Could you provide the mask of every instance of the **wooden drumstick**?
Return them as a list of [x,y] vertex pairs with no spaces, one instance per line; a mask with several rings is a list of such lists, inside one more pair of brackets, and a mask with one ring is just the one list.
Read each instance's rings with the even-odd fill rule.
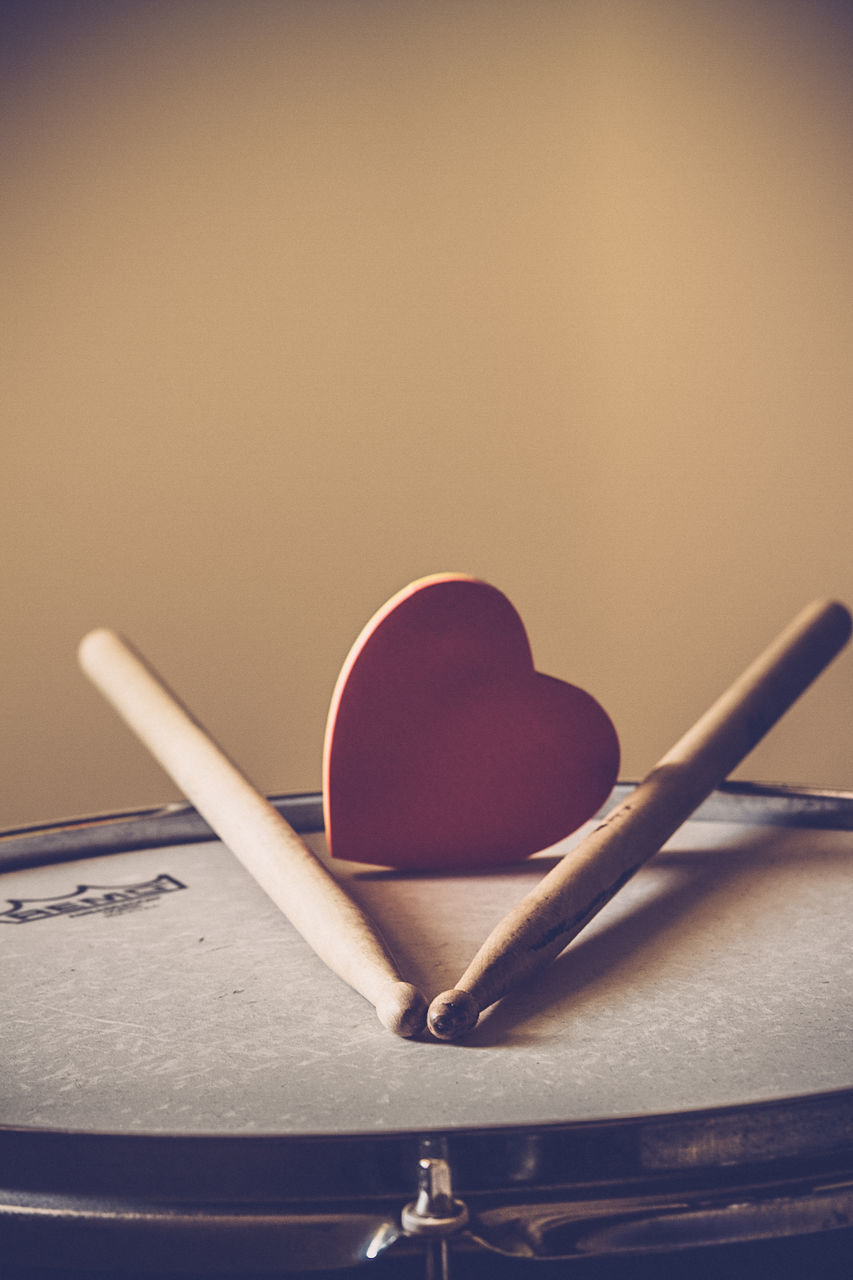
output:
[[481,1012],[558,954],[739,763],[846,643],[851,633],[851,613],[840,603],[817,601],[802,612],[657,764],[650,773],[575,850],[568,853],[491,933],[455,987],[435,998],[429,1007],[428,1022],[433,1035],[449,1041],[473,1028]]
[[329,968],[374,1005],[381,1023],[399,1036],[414,1036],[424,1027],[426,1002],[416,988],[402,980],[389,953],[368,918],[272,805],[258,792],[140,656],[114,632],[101,628],[88,634],[78,647],[81,667],[213,829]]

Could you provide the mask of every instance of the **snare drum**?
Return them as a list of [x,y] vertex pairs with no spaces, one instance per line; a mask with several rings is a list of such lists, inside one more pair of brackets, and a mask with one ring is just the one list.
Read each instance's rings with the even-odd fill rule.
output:
[[[741,786],[719,790],[543,974],[496,1005],[463,1043],[398,1040],[381,1027],[370,1005],[329,972],[192,810],[181,807],[12,833],[0,839],[3,1033],[0,1069],[0,1248],[4,1275],[264,1275],[323,1272],[364,1277],[419,1276],[448,1258],[453,1276],[691,1277],[848,1276],[853,1272],[853,1059],[850,910],[853,899],[853,796]],[[520,865],[478,874],[403,874],[337,862],[333,868],[378,921],[405,975],[429,995],[452,986],[491,927],[577,837]],[[273,801],[323,855],[318,796]],[[452,1196],[427,1215],[417,1200],[418,1172],[452,1179]]]

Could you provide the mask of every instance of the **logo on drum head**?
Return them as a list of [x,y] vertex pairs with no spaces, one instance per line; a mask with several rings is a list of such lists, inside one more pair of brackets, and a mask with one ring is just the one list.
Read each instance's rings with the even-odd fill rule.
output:
[[0,913],[0,923],[22,924],[59,917],[75,918],[99,912],[113,914],[149,905],[164,895],[187,887],[170,875],[162,874],[151,880],[133,885],[111,886],[94,886],[80,885],[71,893],[50,898],[8,899],[11,908]]

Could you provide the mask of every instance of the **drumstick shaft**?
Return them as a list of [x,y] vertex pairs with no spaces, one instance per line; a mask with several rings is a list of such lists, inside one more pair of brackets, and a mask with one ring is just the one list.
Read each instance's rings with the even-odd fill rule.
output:
[[117,633],[101,628],[88,634],[79,645],[79,661],[85,672],[218,835],[329,968],[373,1004],[382,1023],[402,1036],[416,1034],[424,1024],[425,1002],[415,988],[403,982],[390,955],[365,913],[351,898],[284,819],[252,785],[143,659]]
[[439,1038],[452,1039],[474,1026],[480,1012],[559,953],[740,762],[846,643],[851,631],[851,615],[842,604],[818,601],[804,610],[657,764],[650,773],[577,848],[567,854],[491,933],[453,990],[438,996],[429,1008],[429,1024]]

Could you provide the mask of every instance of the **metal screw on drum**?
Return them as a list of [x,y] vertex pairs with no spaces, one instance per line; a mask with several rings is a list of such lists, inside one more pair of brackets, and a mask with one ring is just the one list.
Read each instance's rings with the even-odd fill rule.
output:
[[405,1206],[400,1217],[404,1232],[411,1236],[423,1238],[427,1244],[426,1280],[449,1280],[448,1237],[459,1231],[467,1224],[469,1216],[467,1205],[453,1197],[450,1168],[446,1160],[439,1158],[421,1158],[418,1164],[418,1193],[416,1199]]

